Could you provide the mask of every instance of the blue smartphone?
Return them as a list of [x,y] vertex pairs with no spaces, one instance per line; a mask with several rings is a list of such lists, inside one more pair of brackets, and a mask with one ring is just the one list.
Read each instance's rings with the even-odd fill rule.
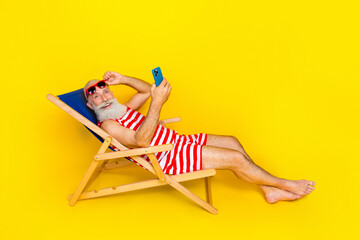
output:
[[158,67],[154,69],[153,68],[152,72],[155,82],[156,86],[158,87],[161,83],[163,79],[163,77],[160,67]]

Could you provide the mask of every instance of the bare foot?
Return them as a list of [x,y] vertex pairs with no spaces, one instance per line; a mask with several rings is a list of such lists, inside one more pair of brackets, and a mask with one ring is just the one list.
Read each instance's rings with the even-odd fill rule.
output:
[[282,189],[296,194],[302,196],[304,196],[312,192],[315,188],[315,183],[311,181],[303,180],[285,180],[285,183]]
[[275,203],[279,201],[291,201],[296,200],[301,198],[302,196],[295,194],[294,193],[279,189],[275,187],[267,186],[260,186],[263,190],[265,193],[265,198],[268,203]]

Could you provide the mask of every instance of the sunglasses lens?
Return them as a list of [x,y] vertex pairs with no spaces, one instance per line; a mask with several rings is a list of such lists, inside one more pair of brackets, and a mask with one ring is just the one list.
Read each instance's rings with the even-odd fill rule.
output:
[[[95,93],[96,91],[95,85],[93,86],[89,87],[87,90],[88,95],[91,95]],[[99,82],[96,84],[97,87],[102,88],[103,88],[107,85],[105,81],[103,80]]]
[[92,95],[95,91],[95,87],[90,87],[88,90],[89,95]]
[[106,86],[106,83],[103,81],[101,81],[96,85],[100,88],[102,88]]

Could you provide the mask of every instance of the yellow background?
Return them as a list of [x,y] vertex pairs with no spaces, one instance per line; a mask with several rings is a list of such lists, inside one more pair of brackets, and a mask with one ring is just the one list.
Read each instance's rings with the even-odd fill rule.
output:
[[[0,180],[0,239],[98,239],[102,237],[109,239],[133,238],[138,239],[199,239],[212,237],[223,239],[340,239],[353,239],[359,236],[359,110],[359,9],[354,1],[238,1],[234,0],[212,1],[42,1],[2,1],[0,12],[1,24],[1,130],[2,134]],[[161,187],[79,202],[75,207],[68,207],[67,195],[74,191],[101,143],[76,121],[45,98],[48,93],[57,95],[81,88],[90,79],[101,79],[105,71],[110,70],[152,82],[151,68],[161,66],[164,75],[174,88],[161,113],[162,118],[181,116],[183,121],[170,126],[179,132],[188,134],[202,132],[236,136],[254,161],[276,176],[292,179],[308,179],[317,182],[316,191],[298,201],[266,204],[262,193],[256,186],[237,179],[231,172],[219,171],[212,181],[214,206],[219,210],[219,215],[212,215],[199,207],[170,187]],[[150,174],[144,170],[130,166],[123,170],[116,170],[105,173],[90,187],[95,188],[150,178]],[[120,102],[126,101],[135,91],[124,86],[111,87]],[[183,184],[204,198],[203,181],[197,180]],[[139,111],[146,115],[149,102]]]

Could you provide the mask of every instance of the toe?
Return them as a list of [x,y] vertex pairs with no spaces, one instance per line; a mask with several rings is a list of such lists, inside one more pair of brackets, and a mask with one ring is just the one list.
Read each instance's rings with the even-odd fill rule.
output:
[[308,189],[304,191],[307,193],[308,194],[312,192],[312,189]]
[[308,187],[306,190],[306,191],[311,192],[314,190],[314,187]]
[[315,182],[311,181],[308,181],[308,185],[315,186]]
[[302,196],[295,194],[295,199],[299,199],[303,197]]
[[268,194],[265,196],[266,201],[271,204],[276,202],[276,200],[272,195]]

